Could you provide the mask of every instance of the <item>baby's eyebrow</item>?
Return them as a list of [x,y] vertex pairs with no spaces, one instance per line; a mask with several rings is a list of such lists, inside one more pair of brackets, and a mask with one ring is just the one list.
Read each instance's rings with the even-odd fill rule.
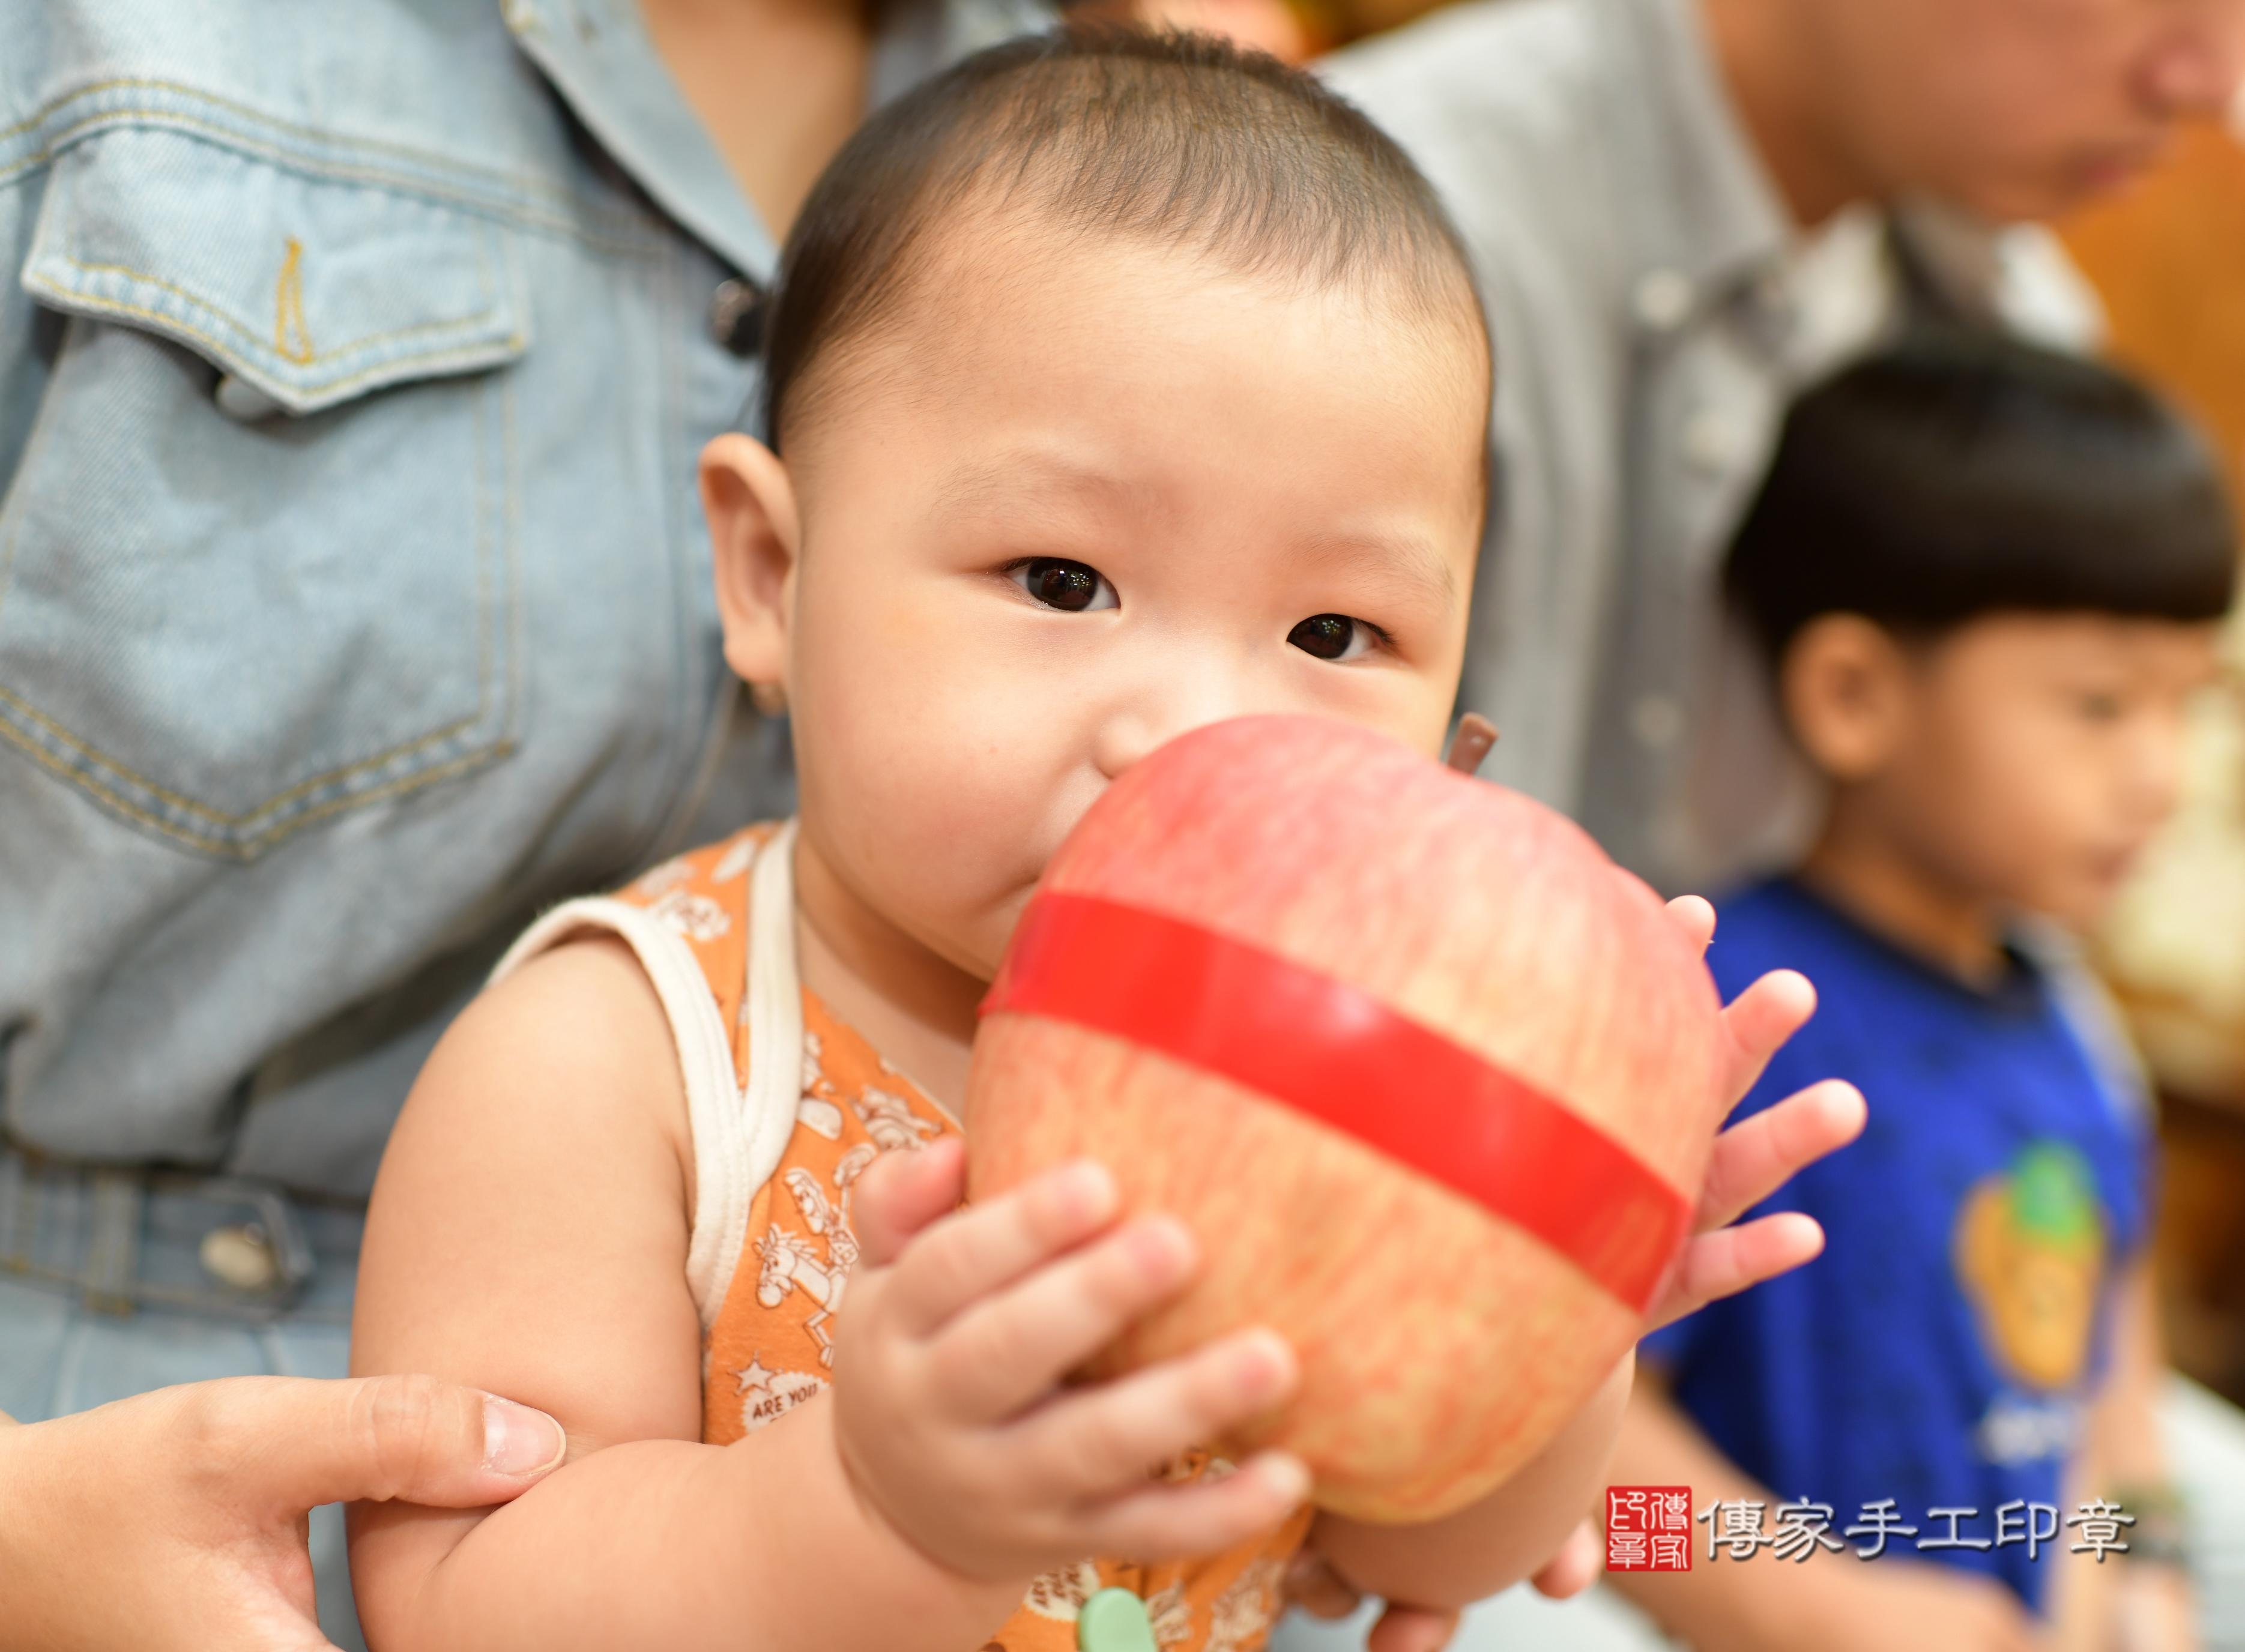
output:
[[939,513],[958,513],[983,509],[1001,502],[1013,503],[1027,496],[1047,500],[1056,497],[1116,496],[1131,491],[1131,484],[1102,467],[1040,447],[1024,447],[1007,450],[962,465],[946,478],[934,497],[933,508]]
[[1369,589],[1392,591],[1399,600],[1421,602],[1447,613],[1459,599],[1458,581],[1451,564],[1429,540],[1415,533],[1353,532],[1337,531],[1309,538],[1294,552],[1306,569],[1344,579]]

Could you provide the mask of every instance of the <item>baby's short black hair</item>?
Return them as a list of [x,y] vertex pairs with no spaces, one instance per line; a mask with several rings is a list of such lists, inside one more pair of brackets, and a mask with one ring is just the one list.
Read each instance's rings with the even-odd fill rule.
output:
[[880,111],[847,143],[812,189],[786,247],[764,341],[763,431],[777,451],[806,376],[824,354],[887,313],[924,269],[942,231],[977,206],[1024,204],[1063,231],[1146,237],[1204,252],[1236,271],[1335,283],[1380,281],[1431,316],[1462,308],[1486,364],[1487,333],[1462,244],[1430,186],[1399,147],[1352,105],[1308,75],[1206,35],[1078,24],[977,52]]
[[2140,383],[2113,369],[1985,330],[1958,328],[1923,330],[1805,394],[1789,412],[1774,463],[1731,549],[1726,584],[1776,666],[1801,627],[1825,613],[1856,613],[1903,635],[1934,636],[1994,612],[2086,612],[2195,622],[2220,618],[2233,600],[2238,533],[2218,464],[2196,431]]

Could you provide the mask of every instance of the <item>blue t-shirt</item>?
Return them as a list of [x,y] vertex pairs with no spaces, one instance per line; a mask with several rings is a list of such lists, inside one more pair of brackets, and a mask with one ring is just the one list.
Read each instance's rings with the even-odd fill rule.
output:
[[[1645,1339],[1644,1353],[1672,1375],[1677,1400],[1724,1452],[1782,1500],[1831,1506],[1835,1536],[1883,1499],[1918,1537],[1892,1536],[1886,1551],[1993,1574],[2038,1608],[2051,1567],[2077,1538],[2056,1514],[2057,1537],[2033,1562],[2023,1540],[1983,1549],[1923,1547],[1953,1530],[1933,1509],[1976,1509],[1953,1524],[1957,1540],[1994,1542],[1997,1506],[2016,1500],[2056,1506],[2106,1362],[2113,1282],[2146,1228],[2150,1146],[2141,1107],[2098,1070],[2063,1009],[2050,978],[2018,953],[1998,986],[1978,992],[1888,943],[1794,883],[1779,879],[1725,902],[1708,962],[1726,1001],[1768,969],[1797,968],[1817,985],[1820,1010],[1776,1058],[1737,1116],[1743,1117],[1827,1076],[1852,1080],[1869,1100],[1869,1123],[1861,1141],[1805,1170],[1756,1212],[1798,1209],[1822,1222],[1829,1242],[1816,1262],[1688,1317]],[[1808,1563],[1858,1562],[1835,1554]]]

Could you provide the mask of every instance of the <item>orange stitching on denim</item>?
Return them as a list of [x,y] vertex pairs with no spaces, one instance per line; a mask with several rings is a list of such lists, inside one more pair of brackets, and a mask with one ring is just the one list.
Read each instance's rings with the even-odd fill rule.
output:
[[[317,160],[178,112],[153,107],[133,107],[98,112],[51,134],[41,149],[10,166],[0,167],[0,185],[50,163],[68,141],[81,133],[101,126],[145,123],[208,134],[218,145],[318,179],[362,184],[437,202],[455,210],[488,213],[529,229],[562,234],[600,253],[652,261],[662,257],[668,247],[659,238],[631,239],[596,232],[569,215],[545,213],[531,203],[512,204],[488,200],[432,180],[392,172]],[[579,204],[574,197],[539,187],[536,192],[568,206]]]
[[105,110],[81,118],[55,132],[43,147],[0,173],[0,181],[49,162],[78,135],[104,126],[144,125],[175,127],[188,132],[205,134],[220,146],[258,157],[304,174],[385,188],[398,193],[433,199],[460,208],[493,210],[532,222],[556,223],[526,205],[518,207],[488,200],[466,192],[445,187],[442,182],[369,166],[329,161],[295,152],[188,114],[153,106]]
[[[284,256],[275,287],[274,349],[282,358],[299,365],[309,365],[317,356],[304,318],[302,284],[302,243],[292,235],[285,240]],[[78,261],[63,254],[64,261],[77,265]],[[216,309],[206,302],[204,308]]]
[[505,738],[433,768],[383,784],[369,791],[331,801],[240,843],[190,831],[147,811],[85,773],[71,767],[2,720],[0,735],[69,782],[95,795],[119,812],[157,831],[200,849],[245,862],[281,839],[336,813],[404,795],[512,755],[516,748],[512,738]]
[[[92,83],[53,98],[26,118],[0,131],[1,142],[37,127],[71,103],[119,89],[169,91],[237,114],[278,131],[317,142],[385,153],[433,166],[513,185],[565,201],[567,193],[529,174],[459,162],[434,151],[289,122],[247,104],[182,83],[146,77],[117,77]],[[140,110],[129,112],[168,113],[163,111]]]
[[[274,348],[285,358],[302,366],[315,359],[302,319],[301,245],[292,237],[287,245],[296,251],[285,258],[280,281],[276,285],[276,324]],[[266,342],[248,324],[209,300],[159,277],[129,266],[79,260],[65,253],[52,255],[74,269],[88,274],[119,275],[169,293],[261,348]],[[361,336],[325,353],[329,361],[375,346],[416,335],[457,331],[479,324],[498,312],[494,301],[465,316],[422,323]],[[37,281],[43,289],[64,301],[125,305],[127,301],[81,294],[40,277],[25,276],[26,282]],[[293,297],[298,354],[285,341],[286,308]],[[488,292],[492,286],[479,253],[479,281]],[[156,320],[171,320],[159,311],[140,309],[134,312]],[[213,348],[227,348],[212,339]],[[508,342],[519,338],[519,329]],[[418,359],[401,356],[399,362]]]
[[239,814],[230,815],[177,794],[147,778],[83,739],[10,690],[0,687],[0,698],[24,717],[40,725],[58,741],[168,805],[220,827],[237,828],[255,821],[308,793],[387,762],[410,756],[473,727],[484,719],[484,708],[405,744],[313,777]]
[[[322,381],[316,388],[322,394],[342,391],[385,375],[409,376],[417,371],[426,374],[442,366],[474,367],[492,364],[489,351],[494,347],[510,355],[526,348],[526,336],[519,331],[502,340],[390,360],[353,373]],[[190,322],[129,302],[74,291],[28,272],[20,280],[26,288],[46,293],[76,308],[135,317],[155,324],[166,330],[187,335],[231,357],[241,352]]]
[[[0,697],[72,750],[176,809],[220,827],[240,827],[272,814],[309,793],[384,764],[407,758],[484,722],[493,712],[488,688],[496,626],[492,623],[488,587],[487,471],[486,438],[481,435],[489,389],[478,386],[471,411],[479,437],[473,443],[478,524],[478,696],[477,711],[410,741],[309,778],[238,815],[227,815],[164,788],[80,737],[6,688],[0,687]],[[61,762],[42,747],[0,721],[0,732],[57,770],[153,826],[207,848],[226,841],[196,835],[139,809],[92,776]],[[335,801],[248,840],[253,848],[338,809],[388,796],[395,782]],[[507,519],[512,524],[514,506],[511,462],[502,469],[501,483]],[[519,605],[519,593],[510,531],[510,607]],[[519,661],[509,660],[510,694],[504,721],[511,721],[516,702],[512,693]]]

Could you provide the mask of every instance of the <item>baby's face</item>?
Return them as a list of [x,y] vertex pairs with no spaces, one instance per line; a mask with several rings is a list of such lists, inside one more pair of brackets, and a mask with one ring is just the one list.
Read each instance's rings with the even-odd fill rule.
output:
[[1459,674],[1479,531],[1487,388],[1484,349],[1466,319],[1409,321],[1384,299],[1309,291],[1224,272],[1192,254],[1089,235],[1024,259],[966,258],[833,362],[785,457],[801,528],[785,607],[784,677],[795,728],[804,831],[858,901],[955,965],[987,978],[1048,857],[1107,783],[1167,740],[1204,723],[1253,712],[1316,713],[1375,728],[1431,754],[1443,737]]

